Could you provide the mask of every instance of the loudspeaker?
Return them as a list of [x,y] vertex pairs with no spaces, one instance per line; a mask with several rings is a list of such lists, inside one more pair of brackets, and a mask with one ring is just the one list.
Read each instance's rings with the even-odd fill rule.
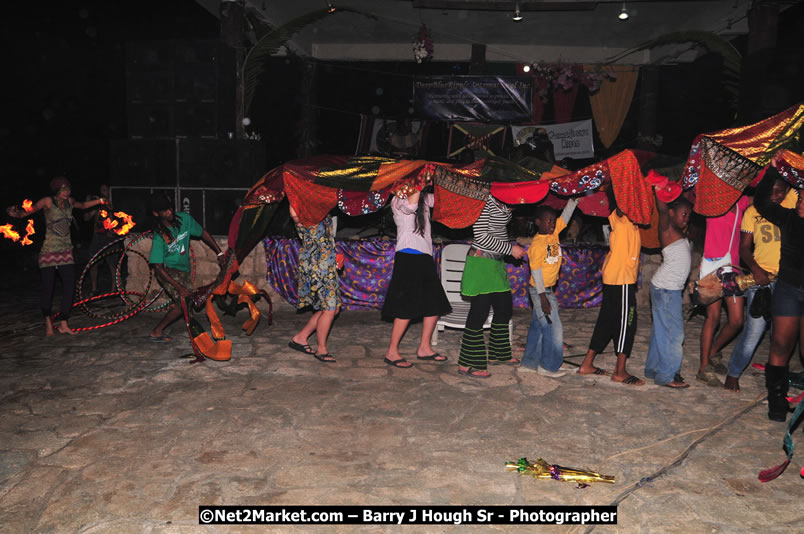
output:
[[112,141],[110,145],[110,185],[117,186],[160,186],[175,187],[177,183],[176,165],[177,161],[177,141],[173,139],[140,139],[138,140],[120,140]]
[[136,223],[145,222],[150,215],[148,203],[152,191],[167,190],[177,201],[178,209],[189,213],[214,235],[226,235],[231,218],[247,192],[265,172],[266,152],[261,141],[217,139],[175,139],[137,139],[113,141],[111,145],[110,180],[115,208],[133,215]]
[[161,103],[151,102],[129,102],[127,105],[129,136],[133,138],[164,138],[173,137],[175,134],[174,104],[165,102]]
[[200,187],[243,187],[250,188],[265,172],[265,147],[261,142],[246,140],[222,140],[190,139],[179,142],[179,183],[185,186]]
[[175,133],[176,137],[200,137],[216,139],[218,137],[217,106],[217,102],[176,102],[174,107]]
[[143,41],[128,43],[126,53],[126,91],[129,138],[188,137],[218,138],[233,130],[235,118],[235,54],[233,49],[217,41],[185,40]]

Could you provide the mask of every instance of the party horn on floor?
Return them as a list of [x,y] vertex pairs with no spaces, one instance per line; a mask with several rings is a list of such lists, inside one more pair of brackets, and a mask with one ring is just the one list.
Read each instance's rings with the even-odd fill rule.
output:
[[534,462],[530,462],[525,458],[521,458],[516,462],[506,462],[506,470],[513,471],[532,476],[538,479],[551,479],[555,480],[576,482],[580,485],[585,485],[592,482],[598,482],[615,483],[615,476],[610,476],[602,475],[596,472],[548,464],[546,461],[540,458]]

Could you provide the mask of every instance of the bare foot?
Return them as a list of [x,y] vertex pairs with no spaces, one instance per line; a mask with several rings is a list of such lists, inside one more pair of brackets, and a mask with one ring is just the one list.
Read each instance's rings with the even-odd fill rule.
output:
[[596,375],[605,376],[610,374],[609,372],[599,368],[595,367],[584,367],[583,365],[577,369],[577,374],[586,375]]
[[736,377],[727,376],[725,380],[724,389],[737,393],[740,392],[739,379]]
[[611,380],[617,382],[624,384],[624,385],[641,386],[645,384],[645,382],[637,377],[632,375],[628,375],[622,376],[612,375]]
[[61,321],[59,326],[57,328],[58,332],[62,334],[75,335],[76,335],[76,331],[75,333],[69,326],[66,321]]
[[53,327],[52,321],[49,316],[45,317],[46,335],[46,336],[51,337],[55,335],[55,333]]

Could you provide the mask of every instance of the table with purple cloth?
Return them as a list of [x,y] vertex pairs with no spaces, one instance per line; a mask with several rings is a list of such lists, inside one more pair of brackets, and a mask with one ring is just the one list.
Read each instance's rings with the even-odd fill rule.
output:
[[[395,250],[395,240],[364,239],[360,240],[336,240],[336,251],[344,255],[344,268],[340,275],[340,292],[346,310],[381,309],[391,277]],[[563,259],[557,289],[558,304],[564,308],[584,308],[600,306],[602,296],[601,270],[608,247],[604,245],[562,245]],[[298,239],[267,237],[264,241],[267,265],[267,283],[282,297],[294,306],[297,301],[297,289],[296,274],[300,244]],[[530,270],[526,260],[518,264],[506,263],[515,307],[530,308],[528,289]],[[446,243],[434,243],[434,258],[440,270],[441,252]]]

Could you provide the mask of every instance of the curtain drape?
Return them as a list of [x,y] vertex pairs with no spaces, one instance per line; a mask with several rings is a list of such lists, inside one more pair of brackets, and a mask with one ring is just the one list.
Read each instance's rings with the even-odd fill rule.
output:
[[[619,134],[626,116],[631,104],[640,68],[636,66],[614,65],[605,68],[615,73],[616,77],[614,81],[605,78],[601,81],[600,90],[594,94],[590,95],[590,100],[596,127],[603,145],[607,148],[611,146]],[[594,70],[598,67],[588,65],[583,68],[588,71]]]

